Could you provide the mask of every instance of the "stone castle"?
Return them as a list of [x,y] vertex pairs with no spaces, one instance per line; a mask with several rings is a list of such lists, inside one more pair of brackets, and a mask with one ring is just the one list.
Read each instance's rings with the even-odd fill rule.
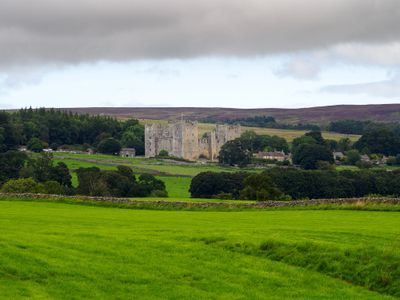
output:
[[213,160],[217,158],[222,145],[231,140],[240,137],[241,133],[241,126],[231,125],[216,125],[216,129],[206,133],[199,139],[199,132],[197,122],[183,120],[175,122],[171,122],[166,125],[158,124],[145,124],[145,157],[155,157],[163,150],[167,151],[169,155],[194,161],[203,158]]

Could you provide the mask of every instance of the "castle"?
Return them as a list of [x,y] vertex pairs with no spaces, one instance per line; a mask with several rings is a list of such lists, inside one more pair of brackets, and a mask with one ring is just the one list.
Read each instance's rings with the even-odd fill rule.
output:
[[159,124],[145,124],[145,157],[155,157],[163,150],[167,151],[169,155],[194,161],[203,158],[213,160],[217,158],[222,145],[231,140],[240,137],[241,133],[241,126],[231,125],[216,125],[216,129],[206,133],[199,139],[199,132],[197,122],[183,120],[175,122],[171,122],[165,125]]

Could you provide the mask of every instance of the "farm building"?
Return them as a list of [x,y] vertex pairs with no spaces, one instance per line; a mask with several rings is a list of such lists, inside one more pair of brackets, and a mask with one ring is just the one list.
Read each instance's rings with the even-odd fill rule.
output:
[[122,148],[120,152],[120,156],[123,157],[132,158],[136,156],[136,150],[133,148]]

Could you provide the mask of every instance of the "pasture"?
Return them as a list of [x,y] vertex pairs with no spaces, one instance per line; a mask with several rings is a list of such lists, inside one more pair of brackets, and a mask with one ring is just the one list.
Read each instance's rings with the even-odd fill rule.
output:
[[400,295],[399,269],[400,219],[397,212],[343,211],[331,210],[276,210],[225,212],[211,211],[174,211],[136,210],[40,202],[9,201],[3,199],[0,203],[0,296],[7,299],[215,299],[389,299]]
[[77,186],[78,183],[75,171],[79,168],[97,167],[103,170],[115,170],[118,165],[125,165],[131,167],[136,174],[149,173],[154,175],[165,183],[169,197],[173,197],[176,199],[186,198],[190,197],[189,189],[191,178],[201,172],[211,171],[218,172],[233,172],[242,170],[260,173],[261,169],[241,169],[234,167],[222,167],[217,165],[188,163],[189,164],[177,164],[173,162],[154,159],[136,158],[122,158],[118,156],[95,154],[96,155],[61,153],[54,153],[54,158],[55,162],[63,161],[68,166],[71,171],[73,185]]

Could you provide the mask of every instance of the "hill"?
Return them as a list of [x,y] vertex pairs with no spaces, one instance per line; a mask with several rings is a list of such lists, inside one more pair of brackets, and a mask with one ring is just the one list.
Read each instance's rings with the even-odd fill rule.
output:
[[341,119],[367,120],[383,122],[398,122],[400,114],[400,104],[384,104],[380,105],[344,105],[317,107],[293,109],[286,109],[268,108],[252,109],[189,107],[101,107],[79,108],[62,108],[65,110],[81,113],[109,115],[121,118],[135,118],[140,119],[163,120],[178,119],[183,115],[186,119],[197,120],[203,120],[207,118],[212,118],[216,120],[221,120],[243,118],[263,115],[266,116],[272,116],[281,122],[290,123],[315,123],[322,124]]

